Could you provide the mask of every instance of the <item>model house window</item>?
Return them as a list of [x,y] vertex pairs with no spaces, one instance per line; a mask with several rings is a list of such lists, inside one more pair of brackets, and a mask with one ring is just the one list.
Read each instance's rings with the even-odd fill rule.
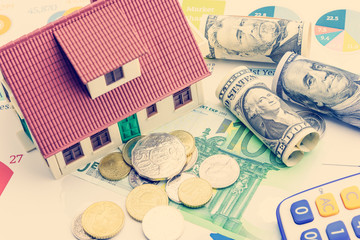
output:
[[176,109],[192,101],[192,99],[190,87],[188,87],[178,92],[173,95],[173,99],[175,108]]
[[63,149],[63,153],[64,159],[66,164],[68,164],[73,161],[80,158],[80,157],[84,156],[80,143],[78,143],[74,145],[64,150]]
[[109,85],[119,80],[124,77],[123,70],[121,66],[120,68],[118,68],[113,71],[106,74],[105,75],[105,80],[107,85]]
[[107,144],[111,142],[110,135],[108,129],[107,129],[102,130],[102,131],[91,136],[90,139],[92,144],[93,150],[94,150],[98,149]]
[[157,108],[156,104],[154,104],[146,108],[147,114],[147,116],[148,118],[156,114],[157,112]]

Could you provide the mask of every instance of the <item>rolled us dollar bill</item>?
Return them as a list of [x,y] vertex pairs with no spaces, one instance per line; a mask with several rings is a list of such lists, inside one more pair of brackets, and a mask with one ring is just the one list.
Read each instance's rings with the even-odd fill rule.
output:
[[319,140],[319,134],[315,129],[294,111],[282,100],[277,96],[245,66],[241,66],[228,73],[220,83],[216,90],[216,95],[229,110],[243,123],[274,153],[288,166],[293,166],[303,158],[304,152],[309,152],[316,146]]
[[289,52],[283,56],[276,69],[272,86],[272,90],[282,99],[296,103],[316,111],[336,118],[353,126],[360,127],[360,76],[355,74],[332,66],[308,59],[302,56]]
[[206,56],[210,58],[263,62],[278,63],[283,55],[289,50],[301,55],[308,56],[311,41],[310,34],[310,24],[307,22],[295,21],[283,19],[261,17],[245,16],[209,15],[204,15],[201,20],[200,27],[200,31],[208,41],[208,45],[210,54]]

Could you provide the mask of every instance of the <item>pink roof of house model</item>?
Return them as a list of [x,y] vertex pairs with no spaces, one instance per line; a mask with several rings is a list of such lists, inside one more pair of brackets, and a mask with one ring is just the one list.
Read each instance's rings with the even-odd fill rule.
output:
[[77,17],[75,21],[69,21],[54,30],[54,36],[61,46],[81,80],[85,84],[139,57],[145,53],[145,49],[140,40],[137,34],[132,27],[120,8],[117,4],[105,4],[105,6],[99,6],[92,10],[85,9],[84,17]]
[[[42,154],[46,158],[103,129],[180,90],[202,79],[210,74],[203,59],[177,0],[109,0],[94,3],[72,14],[58,20],[19,39],[4,46],[0,50],[0,68],[16,99]],[[95,99],[91,99],[84,83],[95,77],[107,67],[113,68],[113,62],[127,62],[131,57],[140,56],[141,76]],[[104,42],[92,43],[91,34],[81,33],[81,29],[91,29],[86,26],[78,26],[78,23],[99,25],[93,27],[96,35],[103,31],[102,27],[104,23],[101,19],[105,19],[110,22],[106,26],[114,24],[126,24],[123,39],[128,39],[130,44],[122,43],[118,47],[119,59],[102,55],[90,56],[98,51],[92,47],[100,47]],[[113,35],[102,34],[101,37],[108,41],[110,47],[115,48]],[[72,50],[73,44],[79,44],[87,42],[88,37],[91,45],[84,47],[77,47],[78,53]],[[72,27],[81,35],[70,39]],[[114,18],[114,11],[118,11],[118,16]],[[136,33],[130,32],[131,27],[135,29]],[[114,48],[103,51],[115,51]],[[121,17],[121,9],[125,15]],[[90,16],[91,20],[84,19]],[[93,37],[94,41],[98,38]],[[104,31],[108,30],[107,26]]]

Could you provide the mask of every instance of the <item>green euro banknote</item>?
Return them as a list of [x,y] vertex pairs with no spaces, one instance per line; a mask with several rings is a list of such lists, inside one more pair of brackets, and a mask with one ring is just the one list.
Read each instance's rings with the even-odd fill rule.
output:
[[[277,230],[275,210],[278,203],[289,194],[289,190],[293,189],[284,178],[290,179],[290,176],[300,176],[304,171],[302,165],[306,165],[306,161],[299,165],[296,175],[287,167],[250,131],[233,115],[226,109],[220,105],[215,106],[203,105],[180,118],[156,130],[156,132],[168,132],[176,130],[184,130],[189,132],[194,136],[199,155],[196,163],[188,172],[198,175],[200,165],[207,157],[217,154],[226,154],[234,158],[240,166],[240,176],[234,184],[226,188],[214,190],[212,199],[203,207],[196,209],[192,209],[170,201],[171,205],[181,210],[186,220],[233,239],[279,239],[280,235]],[[73,174],[88,181],[126,196],[132,189],[126,178],[120,181],[109,181],[101,177],[97,169],[100,160],[87,164]],[[300,178],[292,177],[297,182]],[[272,179],[267,179],[270,174]],[[165,184],[163,181],[158,184]]]

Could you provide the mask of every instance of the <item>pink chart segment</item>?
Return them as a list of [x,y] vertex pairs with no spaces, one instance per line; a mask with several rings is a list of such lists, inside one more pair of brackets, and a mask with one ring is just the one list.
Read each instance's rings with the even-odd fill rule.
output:
[[4,163],[0,162],[0,197],[3,192],[5,188],[10,180],[13,174],[13,171],[7,166]]

